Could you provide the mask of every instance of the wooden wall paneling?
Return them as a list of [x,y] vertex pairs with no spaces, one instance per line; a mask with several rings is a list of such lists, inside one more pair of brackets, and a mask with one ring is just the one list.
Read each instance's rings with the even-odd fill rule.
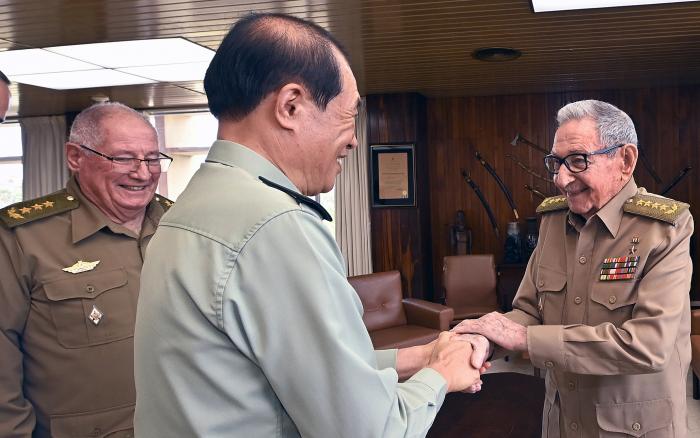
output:
[[427,178],[429,150],[426,142],[425,123],[425,98],[416,94],[401,94],[397,95],[375,95],[367,97],[368,127],[368,144],[415,143],[414,155],[416,178],[416,207],[371,208],[371,225],[373,269],[376,272],[398,269],[401,273],[403,290],[406,297],[432,299],[431,239],[429,202],[430,188]]
[[[546,187],[505,158],[506,153],[513,154],[539,172],[546,175],[542,162],[542,154],[522,145],[514,147],[509,144],[516,132],[550,150],[556,128],[556,111],[570,101],[593,98],[610,102],[628,113],[635,123],[641,145],[662,180],[658,185],[639,162],[635,174],[637,184],[657,193],[689,163],[694,169],[668,196],[691,204],[691,213],[698,217],[700,175],[698,149],[700,142],[700,86],[686,86],[629,90],[603,90],[488,97],[432,98],[427,101],[427,142],[430,146],[429,167],[432,250],[433,289],[440,291],[442,258],[449,253],[448,229],[458,209],[465,210],[468,226],[472,228],[474,253],[494,253],[498,262],[502,261],[504,237],[507,223],[513,217],[508,204],[492,178],[474,158],[474,151],[478,148],[482,154],[496,169],[513,194],[521,217],[521,229],[524,229],[524,217],[533,216],[539,201],[523,188],[524,184],[536,184],[552,195],[556,193],[555,187],[549,183]],[[461,168],[469,169],[495,212],[502,238],[498,241],[493,234],[487,216],[473,192],[464,181],[460,173]],[[693,290],[693,299],[700,300],[700,293]],[[693,253],[694,262],[700,261],[700,254]]]

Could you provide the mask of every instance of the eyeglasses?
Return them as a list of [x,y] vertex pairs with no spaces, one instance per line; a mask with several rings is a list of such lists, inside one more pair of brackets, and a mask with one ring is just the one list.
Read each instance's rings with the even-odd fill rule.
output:
[[550,174],[558,174],[562,164],[564,164],[571,173],[579,173],[585,171],[589,165],[589,158],[590,156],[606,154],[620,147],[624,146],[624,144],[620,144],[588,153],[573,153],[561,158],[551,154],[544,157],[544,161],[545,167]]
[[112,162],[113,168],[115,171],[126,174],[138,170],[142,162],[145,163],[151,174],[155,171],[166,172],[173,160],[173,158],[159,151],[159,158],[147,158],[143,159],[132,157],[115,157],[104,154],[84,145],[80,144],[80,147],[106,159]]

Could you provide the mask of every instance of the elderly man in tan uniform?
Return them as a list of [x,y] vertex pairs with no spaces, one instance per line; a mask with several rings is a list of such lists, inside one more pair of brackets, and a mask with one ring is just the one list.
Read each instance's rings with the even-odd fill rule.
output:
[[558,126],[551,155],[544,160],[563,196],[545,199],[537,209],[542,215],[539,241],[513,304],[513,311],[505,315],[489,314],[478,320],[464,321],[455,331],[481,333],[501,346],[514,351],[527,351],[534,365],[547,370],[542,437],[686,437],[686,386],[690,357],[689,291],[692,267],[688,243],[693,232],[693,222],[687,204],[647,193],[636,185],[632,176],[638,156],[636,135],[632,121],[624,112],[605,102],[588,100],[568,104],[558,112]]
[[0,210],[0,388],[0,436],[4,438],[19,437],[133,437],[133,415],[135,399],[133,376],[133,337],[140,276],[145,249],[170,201],[154,195],[163,164],[169,164],[170,159],[159,152],[156,132],[145,118],[122,104],[101,104],[90,107],[76,117],[66,147],[67,162],[73,176],[64,190],[36,199],[15,204]]

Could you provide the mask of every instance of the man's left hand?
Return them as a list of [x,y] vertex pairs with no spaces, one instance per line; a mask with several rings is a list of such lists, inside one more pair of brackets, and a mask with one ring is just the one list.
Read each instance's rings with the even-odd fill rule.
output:
[[462,334],[467,333],[476,333],[484,336],[495,343],[506,349],[513,351],[527,351],[527,328],[517,323],[510,320],[498,312],[492,312],[478,319],[466,319],[453,328],[452,331]]

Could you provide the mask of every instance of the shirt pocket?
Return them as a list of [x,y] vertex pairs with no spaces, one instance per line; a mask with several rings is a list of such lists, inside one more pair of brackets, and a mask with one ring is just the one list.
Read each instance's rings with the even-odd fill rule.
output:
[[598,281],[594,283],[591,292],[591,300],[594,302],[589,309],[588,322],[589,325],[596,325],[607,322],[612,323],[618,327],[631,318],[633,309],[637,301],[637,280],[629,280],[627,281]]
[[612,404],[596,404],[596,411],[597,421],[599,428],[599,434],[601,438],[613,437],[617,438],[624,437],[631,437],[660,438],[673,436],[673,428],[672,421],[673,417],[672,402],[669,398],[639,402]]
[[67,348],[79,348],[98,345],[131,337],[134,331],[136,297],[130,293],[126,271],[122,267],[104,272],[82,273],[72,277],[51,282],[44,285],[44,289],[49,302],[50,311],[59,344]]
[[543,324],[560,324],[562,320],[562,316],[567,280],[566,273],[557,269],[539,265],[536,277],[537,299],[537,307]]
[[133,438],[134,434],[133,427],[134,404],[84,413],[58,415],[54,415],[50,417],[51,436],[58,438],[66,437],[77,438]]

